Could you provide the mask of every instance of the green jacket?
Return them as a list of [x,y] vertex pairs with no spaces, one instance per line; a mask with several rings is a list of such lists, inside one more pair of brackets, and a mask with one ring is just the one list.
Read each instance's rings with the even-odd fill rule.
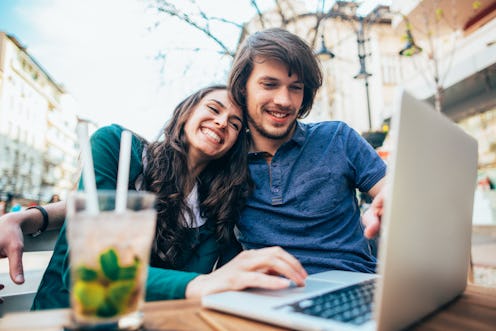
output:
[[[234,245],[221,253],[215,235],[213,226],[208,222],[197,229],[190,229],[191,233],[189,237],[194,248],[190,251],[184,252],[180,259],[186,262],[181,270],[173,270],[154,267],[149,267],[146,289],[146,300],[148,301],[184,298],[187,284],[201,273],[209,273],[220,256],[220,266],[239,253],[239,246]],[[70,306],[69,292],[70,276],[69,252],[66,237],[66,228],[64,223],[55,246],[52,257],[44,274],[40,284],[32,306],[32,310],[66,308]],[[116,185],[120,143],[120,138],[123,128],[114,124],[99,129],[91,137],[92,154],[94,163],[96,183],[98,189],[115,189]],[[138,177],[142,172],[142,160],[143,144],[138,137],[133,135],[130,166],[129,189],[135,189],[134,185]]]

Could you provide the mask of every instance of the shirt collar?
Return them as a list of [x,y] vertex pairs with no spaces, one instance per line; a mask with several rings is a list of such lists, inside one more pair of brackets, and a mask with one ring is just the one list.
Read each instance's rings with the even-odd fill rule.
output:
[[290,141],[292,140],[293,141],[300,146],[304,144],[306,137],[306,126],[302,123],[298,121],[296,123],[296,127],[293,136]]
[[[296,121],[296,125],[295,130],[292,137],[286,144],[292,142],[293,142],[301,147],[304,143],[306,138],[306,133],[307,129],[305,125],[302,123],[298,121]],[[267,154],[266,152],[249,152],[248,155],[250,159],[253,158],[262,158],[268,155]]]

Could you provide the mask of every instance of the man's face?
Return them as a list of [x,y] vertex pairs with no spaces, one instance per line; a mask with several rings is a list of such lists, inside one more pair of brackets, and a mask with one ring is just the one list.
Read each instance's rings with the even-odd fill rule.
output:
[[278,140],[282,142],[289,140],[293,132],[298,112],[302,104],[304,92],[304,86],[297,74],[293,73],[289,76],[289,70],[287,66],[281,62],[270,59],[264,59],[259,57],[255,59],[253,69],[246,83],[246,98],[248,113],[248,124],[252,138],[256,144],[257,141]]

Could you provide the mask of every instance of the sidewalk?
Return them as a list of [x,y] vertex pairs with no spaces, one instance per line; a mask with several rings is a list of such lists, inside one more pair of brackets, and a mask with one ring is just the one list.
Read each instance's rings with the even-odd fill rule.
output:
[[487,224],[487,225],[473,225],[472,242],[472,261],[474,269],[474,282],[478,284],[496,287],[496,224],[492,225]]

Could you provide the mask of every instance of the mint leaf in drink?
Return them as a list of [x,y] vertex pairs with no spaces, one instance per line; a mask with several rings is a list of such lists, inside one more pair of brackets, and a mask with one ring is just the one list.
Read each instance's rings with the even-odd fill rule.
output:
[[120,270],[119,264],[118,257],[114,249],[112,247],[100,255],[100,263],[104,276],[110,280],[117,280],[119,277],[119,268]]
[[119,272],[119,280],[131,280],[135,278],[137,272],[140,265],[140,261],[139,257],[136,256],[134,259],[134,263],[131,265],[125,266],[121,266]]
[[95,270],[87,267],[85,266],[81,266],[77,268],[76,272],[77,274],[77,278],[83,281],[88,281],[86,282],[97,280],[98,276],[98,271]]

